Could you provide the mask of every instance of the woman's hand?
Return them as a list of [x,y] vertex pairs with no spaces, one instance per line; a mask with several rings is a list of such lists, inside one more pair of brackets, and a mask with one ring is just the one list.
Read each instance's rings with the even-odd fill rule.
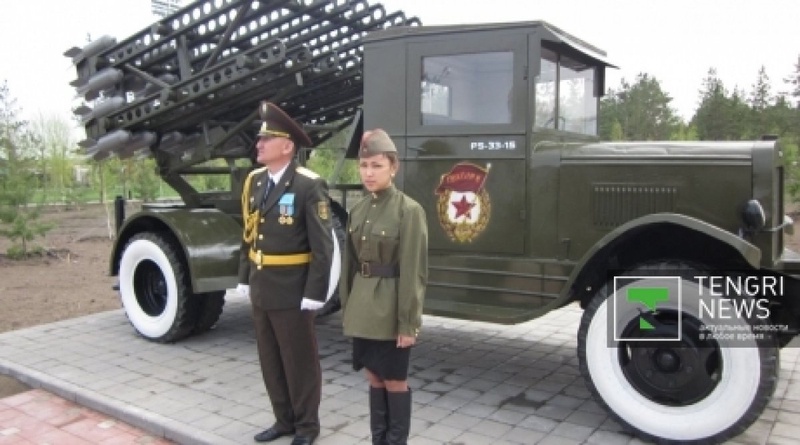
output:
[[416,342],[416,336],[398,335],[397,340],[397,347],[400,348],[407,348],[413,346]]

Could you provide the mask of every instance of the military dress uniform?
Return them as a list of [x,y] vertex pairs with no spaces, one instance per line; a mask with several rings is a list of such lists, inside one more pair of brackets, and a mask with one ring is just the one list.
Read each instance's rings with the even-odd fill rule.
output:
[[[257,441],[268,441],[285,434],[297,433],[297,437],[313,439],[318,436],[320,428],[318,412],[321,396],[321,373],[314,324],[314,311],[301,310],[301,302],[304,298],[324,303],[327,294],[333,251],[333,246],[327,186],[323,179],[292,161],[282,172],[279,181],[270,184],[270,173],[266,167],[252,171],[245,182],[242,197],[243,216],[245,221],[240,259],[239,283],[249,284],[258,350],[263,377],[276,419],[275,426],[255,437]],[[276,117],[267,117],[259,135],[266,136],[277,134],[308,139],[306,135],[280,110],[275,108],[280,114]]]
[[[342,270],[342,280],[340,292],[343,314],[344,335],[356,338],[389,341],[394,345],[398,335],[416,336],[421,326],[424,295],[427,282],[427,229],[424,210],[419,204],[391,185],[386,189],[366,195],[351,209],[347,226],[347,240]],[[389,375],[380,377],[397,380],[404,380],[406,375]]]
[[[425,212],[418,203],[391,185],[387,188],[369,194],[356,203],[349,214],[339,290],[342,309],[344,334],[353,338],[353,368],[358,370],[364,367],[382,380],[406,381],[408,374],[410,348],[397,346],[399,335],[416,337],[421,326],[424,297],[428,277],[427,248],[428,237]],[[386,445],[405,444],[410,430],[411,392],[390,392],[383,388],[369,386],[370,422],[373,444]],[[360,157],[369,157],[379,153],[396,153],[396,148],[386,133],[381,130],[373,130],[360,149]]]

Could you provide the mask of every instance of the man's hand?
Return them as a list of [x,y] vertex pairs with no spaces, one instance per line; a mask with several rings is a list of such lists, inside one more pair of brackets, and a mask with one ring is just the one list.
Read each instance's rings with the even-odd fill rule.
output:
[[240,295],[246,298],[249,298],[250,294],[250,286],[246,284],[241,284],[241,283],[237,285],[236,290]]
[[317,301],[312,299],[303,298],[301,302],[301,310],[319,310],[324,306],[324,302]]

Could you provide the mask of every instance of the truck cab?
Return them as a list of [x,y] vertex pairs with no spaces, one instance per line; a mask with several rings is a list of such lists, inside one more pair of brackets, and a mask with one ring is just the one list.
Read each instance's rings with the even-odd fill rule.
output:
[[558,151],[545,149],[545,144],[555,142],[585,143],[596,139],[600,98],[604,90],[605,54],[545,22],[400,28],[373,33],[365,41],[364,128],[382,127],[395,139],[404,162],[398,186],[426,208],[430,233],[430,296],[425,303],[429,313],[504,323],[515,323],[536,317],[557,301],[571,269],[568,250],[558,233]]

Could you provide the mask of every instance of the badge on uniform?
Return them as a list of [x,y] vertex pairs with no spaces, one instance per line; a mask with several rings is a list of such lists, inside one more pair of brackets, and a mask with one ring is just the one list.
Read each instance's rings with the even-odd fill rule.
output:
[[318,202],[318,213],[319,217],[323,220],[327,220],[328,219],[330,214],[328,202],[326,201],[322,201]]
[[280,197],[279,204],[280,213],[279,222],[281,224],[285,224],[289,225],[293,224],[294,206],[295,193],[286,193]]

